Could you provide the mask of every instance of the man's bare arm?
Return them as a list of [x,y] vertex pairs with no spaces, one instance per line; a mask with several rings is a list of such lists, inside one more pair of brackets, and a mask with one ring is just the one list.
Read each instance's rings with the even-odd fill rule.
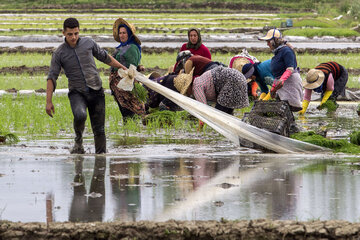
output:
[[55,114],[55,111],[54,106],[52,102],[52,97],[54,89],[54,85],[52,80],[50,79],[48,79],[47,82],[46,99],[46,113],[51,117],[53,117],[53,114]]

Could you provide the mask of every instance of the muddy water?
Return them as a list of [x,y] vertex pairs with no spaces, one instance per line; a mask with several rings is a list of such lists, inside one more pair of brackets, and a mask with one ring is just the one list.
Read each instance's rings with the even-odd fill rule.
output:
[[[273,154],[259,154],[259,151],[235,146],[222,138],[216,140],[205,137],[167,139],[159,138],[150,140],[134,137],[127,141],[121,136],[113,136],[109,140],[109,153],[104,156],[97,156],[90,154],[80,156],[68,155],[68,148],[73,143],[71,139],[23,141],[14,146],[0,146],[0,219],[25,222],[36,221],[104,221],[121,220],[125,221],[154,220],[161,221],[169,219],[189,220],[252,219],[264,218],[273,219],[311,220],[318,219],[322,220],[339,219],[354,221],[360,221],[360,156],[337,154],[293,154],[289,155]],[[359,128],[359,118],[355,112],[356,104],[341,104],[335,113],[330,115],[316,109],[316,104],[310,104],[306,118],[296,120],[302,129],[325,129],[330,137],[344,137],[343,133]],[[87,152],[93,152],[93,141],[88,137],[84,144]]]

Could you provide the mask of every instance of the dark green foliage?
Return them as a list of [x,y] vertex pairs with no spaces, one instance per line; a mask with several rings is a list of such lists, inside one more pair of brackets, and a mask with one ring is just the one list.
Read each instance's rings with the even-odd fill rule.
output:
[[0,144],[13,144],[18,142],[19,140],[19,139],[15,134],[9,133],[4,134],[0,132]]

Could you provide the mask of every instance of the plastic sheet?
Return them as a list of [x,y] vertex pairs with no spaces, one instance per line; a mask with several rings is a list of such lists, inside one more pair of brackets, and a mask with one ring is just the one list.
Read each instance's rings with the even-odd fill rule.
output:
[[195,100],[180,94],[148,79],[142,74],[137,72],[135,78],[143,84],[174,102],[194,116],[201,120],[239,146],[239,137],[243,138],[260,145],[273,151],[279,153],[313,152],[320,151],[328,151],[328,149],[315,145],[289,138],[276,134],[267,131],[250,125],[245,123],[239,119]]

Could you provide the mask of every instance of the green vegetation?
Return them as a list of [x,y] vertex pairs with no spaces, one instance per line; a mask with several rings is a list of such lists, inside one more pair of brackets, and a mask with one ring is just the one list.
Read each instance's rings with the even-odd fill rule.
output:
[[328,99],[330,100],[328,100],[320,106],[320,104],[317,108],[318,110],[327,109],[327,111],[328,113],[335,112],[338,107],[338,105],[335,101]]
[[322,136],[317,134],[313,131],[308,131],[310,132],[303,132],[292,134],[291,137],[292,138],[302,141],[310,143],[324,147],[334,150],[334,152],[340,152],[354,154],[359,154],[360,152],[360,146],[350,143],[345,139],[337,140],[333,140],[325,138]]
[[19,139],[16,135],[12,133],[8,133],[2,132],[0,130],[0,145],[3,144],[11,144],[16,143],[20,140]]
[[[47,73],[51,58],[50,54],[32,53],[22,54],[18,53],[10,54],[6,53],[1,55],[2,59],[0,63],[0,68],[4,68],[19,67],[18,73],[7,73],[5,69],[0,76],[0,89],[5,90],[13,88],[20,90],[25,90],[46,88],[46,81]],[[303,68],[312,68],[322,62],[335,61],[349,69],[360,69],[360,63],[358,53],[338,54],[312,54],[306,53],[304,54],[297,54],[298,67]],[[167,69],[175,63],[176,53],[163,52],[158,54],[143,54],[141,64],[148,68],[158,68],[163,71]],[[103,70],[100,74],[103,81],[103,87],[108,90],[108,74],[104,71],[109,69],[109,66],[96,60],[97,67]],[[213,60],[228,64],[230,60],[235,54],[231,53],[223,54],[217,53],[213,55]],[[349,77],[347,87],[352,88],[360,88],[360,84],[357,75],[349,74]],[[67,88],[67,79],[64,74],[60,74],[57,84],[57,89]],[[272,53],[252,53],[250,50],[250,54],[254,55],[261,61],[271,59],[273,55]],[[27,70],[28,67],[33,67],[34,69]],[[21,70],[26,71],[21,73]]]
[[[320,54],[306,53],[302,54],[298,53],[297,58],[298,66],[301,68],[312,68],[322,62],[335,61],[349,69],[360,69],[359,53],[336,54],[332,53],[324,54]],[[51,60],[51,54],[35,53],[5,53],[1,55],[0,68],[21,67],[42,67],[37,71],[44,71],[46,74]],[[166,69],[175,63],[177,52],[163,52],[161,53],[154,53],[150,54],[144,53],[142,55],[141,64],[148,68],[153,68],[157,67],[161,69]],[[219,61],[228,64],[231,58],[237,54],[231,53],[216,53],[212,55],[213,61]],[[269,52],[255,53],[250,50],[250,54],[257,57],[261,62],[272,58],[273,54]],[[97,60],[96,61],[97,68],[109,69],[109,66]],[[2,82],[0,78],[0,84]]]
[[316,36],[320,37],[325,36],[346,37],[359,36],[360,34],[354,30],[349,29],[335,28],[304,28],[300,29],[292,29],[284,31],[284,35],[297,36],[303,36],[311,38]]
[[[45,113],[45,96],[30,95],[28,96],[20,96],[4,95],[0,97],[0,120],[1,124],[0,135],[2,136],[8,134],[2,129],[6,129],[19,136],[26,138],[61,137],[68,136],[73,134],[73,116],[71,110],[69,101],[67,95],[54,95],[53,100],[55,108],[55,114],[52,119]],[[151,136],[158,135],[172,136],[178,134],[179,131],[190,132],[196,131],[197,125],[197,121],[184,111],[178,112],[169,112],[167,111],[150,114],[146,119],[146,126],[143,125],[143,121],[140,117],[136,117],[123,123],[122,117],[118,107],[112,96],[106,94],[106,122],[105,131],[114,135],[123,134],[127,135],[137,133],[146,133]],[[87,118],[85,133],[91,134],[91,129],[90,120]],[[204,135],[208,132],[204,130]]]
[[360,145],[360,131],[355,131],[351,133],[350,136],[350,142],[353,144]]
[[[293,27],[284,33],[291,35],[310,36],[308,37],[329,35],[334,36],[359,36],[358,32],[351,29],[358,25],[359,5],[349,0],[338,2],[333,0],[316,2],[309,0],[304,1],[284,0],[279,1],[261,0],[255,0],[250,3],[244,0],[226,1],[215,0],[211,1],[197,0],[193,1],[187,0],[179,3],[168,0],[146,2],[142,0],[134,1],[123,1],[107,0],[105,3],[99,0],[86,1],[60,0],[51,1],[45,0],[34,0],[30,1],[20,0],[14,1],[4,0],[0,5],[0,11],[18,13],[14,15],[3,15],[0,25],[0,31],[2,35],[15,35],[36,34],[61,35],[62,23],[65,18],[76,15],[79,21],[82,33],[94,35],[104,34],[111,35],[113,21],[120,16],[131,21],[137,27],[137,33],[144,34],[185,34],[189,28],[195,25],[200,28],[203,34],[242,33],[244,28],[255,28],[260,29],[265,26],[274,26],[278,27],[290,17],[293,21]],[[340,14],[344,16],[340,19],[336,19]]]

